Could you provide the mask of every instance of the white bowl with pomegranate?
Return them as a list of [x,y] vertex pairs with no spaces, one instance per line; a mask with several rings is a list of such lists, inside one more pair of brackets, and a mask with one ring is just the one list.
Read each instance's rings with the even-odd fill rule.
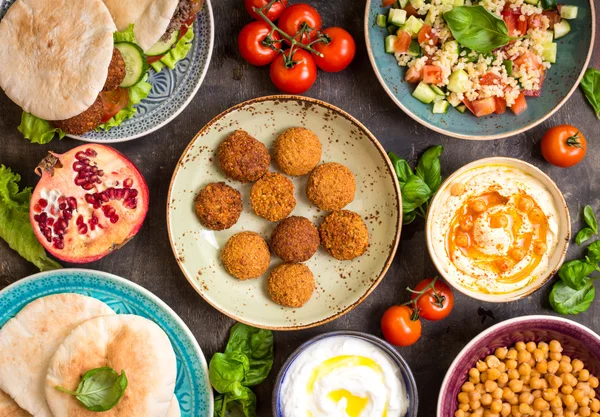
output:
[[426,230],[427,244],[430,255],[440,274],[458,290],[473,298],[493,302],[505,302],[523,298],[538,289],[556,272],[563,262],[571,235],[569,211],[563,196],[555,183],[539,169],[523,161],[510,158],[494,157],[476,161],[459,169],[443,183],[432,202],[428,214]]

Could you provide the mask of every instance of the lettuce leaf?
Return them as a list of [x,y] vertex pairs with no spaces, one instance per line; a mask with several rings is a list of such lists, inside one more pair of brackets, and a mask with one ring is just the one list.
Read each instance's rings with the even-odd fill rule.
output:
[[65,134],[61,129],[53,127],[48,121],[39,118],[27,112],[22,112],[21,123],[18,127],[18,130],[23,134],[25,138],[29,140],[33,143],[44,144],[49,143],[54,138],[55,134],[58,134],[60,139],[64,138]]
[[192,24],[183,37],[181,37],[172,49],[159,60],[149,65],[158,73],[165,67],[172,69],[174,69],[177,62],[185,57],[188,53],[192,46],[192,42],[194,38],[194,28]]
[[114,43],[123,42],[128,42],[135,43],[134,26],[133,24],[130,24],[128,28],[124,31],[119,32],[115,32],[113,35]]
[[147,82],[148,74],[146,74],[143,79],[133,86],[129,88],[129,102],[127,106],[120,111],[108,121],[98,126],[96,130],[107,130],[113,127],[118,126],[128,119],[134,116],[136,112],[134,105],[137,104],[147,97],[152,88],[152,84]]
[[12,172],[10,168],[0,164],[0,237],[7,242],[10,247],[16,251],[24,258],[35,265],[42,271],[61,268],[61,265],[48,257],[42,246],[37,239],[32,228],[29,217],[29,205],[32,192],[31,188],[25,188],[20,191],[17,183],[21,180],[20,175]]

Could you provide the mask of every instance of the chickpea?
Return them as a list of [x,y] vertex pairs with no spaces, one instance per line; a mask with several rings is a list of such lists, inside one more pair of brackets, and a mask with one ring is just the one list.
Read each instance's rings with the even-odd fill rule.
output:
[[488,410],[484,411],[483,417],[499,417],[499,415],[497,414],[495,414]]
[[529,376],[531,372],[531,368],[528,363],[523,363],[519,366],[518,370],[520,375],[523,376]]
[[600,411],[600,400],[596,399],[592,399],[591,402],[590,407],[593,412],[597,412]]
[[481,405],[480,401],[473,401],[469,403],[470,408],[473,410],[475,410],[480,409]]
[[546,217],[543,211],[539,208],[535,207],[529,213],[529,217],[530,221],[534,224],[541,224],[545,219],[546,221]]
[[475,368],[471,368],[469,372],[469,376],[475,378],[475,377],[478,378],[480,377],[480,372],[479,370]]
[[503,396],[503,392],[502,388],[498,388],[491,393],[493,399],[497,399],[501,400]]
[[490,226],[497,229],[500,228],[504,228],[509,225],[508,224],[509,222],[507,217],[503,214],[499,214],[492,216],[490,219]]
[[496,381],[499,377],[501,374],[501,373],[498,369],[494,368],[492,368],[487,371],[487,376],[488,380]]
[[502,401],[497,399],[493,400],[490,406],[490,411],[495,414],[499,414],[501,412],[502,408]]
[[458,407],[459,409],[465,412],[469,411],[471,409],[469,404],[464,404],[460,403]]
[[481,397],[481,393],[478,390],[474,389],[474,390],[468,393],[470,401],[479,401]]
[[457,246],[465,248],[470,246],[470,241],[469,237],[466,233],[458,232],[457,232],[455,236],[455,242]]
[[460,410],[457,410],[454,414],[455,417],[465,417],[465,413],[462,409],[458,409]]
[[531,358],[531,354],[530,352],[525,350],[526,351],[520,351],[518,355],[518,361],[520,364],[528,362]]
[[497,382],[500,387],[501,387],[505,386],[508,382],[509,378],[507,373],[503,373],[498,377]]
[[562,357],[562,354],[558,352],[550,352],[549,354],[549,358],[552,360],[561,361]]
[[590,376],[588,381],[591,388],[595,389],[596,388],[599,386],[599,379],[594,376]]
[[533,247],[533,251],[536,255],[541,256],[545,254],[548,248],[546,243],[538,240],[534,242]]
[[485,201],[480,198],[476,198],[478,199],[473,200],[470,205],[471,210],[476,213],[481,213],[485,210],[487,205]]
[[506,347],[503,347],[495,349],[494,355],[499,359],[502,360],[506,359],[506,357],[508,353],[508,349]]
[[525,249],[520,247],[516,247],[510,250],[510,257],[516,261],[520,261],[525,257],[526,253]]
[[493,355],[490,355],[485,358],[485,362],[489,369],[490,368],[496,368],[498,367],[500,363],[500,359],[497,357]]
[[557,396],[552,400],[550,402],[550,406],[553,408],[560,408],[562,411],[562,407],[563,405],[561,397]]
[[571,410],[568,410],[564,412],[564,416],[567,417],[576,417],[575,413]]
[[563,382],[561,378],[557,376],[553,375],[551,375],[548,379],[548,381],[549,385],[553,388],[559,388],[562,386]]
[[552,374],[554,374],[558,371],[559,367],[559,365],[558,361],[554,360],[550,360],[552,361],[548,362],[548,372]]
[[573,395],[568,394],[563,397],[563,401],[564,405],[568,407],[571,406],[576,405],[576,401]]
[[515,346],[516,351],[518,352],[526,350],[526,346],[525,342],[520,341],[516,343]]
[[572,393],[573,392],[573,388],[570,385],[564,384],[561,387],[561,393],[568,395]]
[[454,196],[461,196],[466,190],[466,188],[464,184],[457,182],[458,183],[454,183],[451,188],[451,195]]
[[471,415],[471,417],[482,417],[484,412],[483,408],[476,408]]
[[539,342],[538,344],[538,348],[546,353],[549,351],[549,347],[547,343],[545,342]]
[[510,387],[505,387],[501,390],[503,390],[502,397],[502,399],[507,400],[507,401],[515,396],[515,394],[511,389]]
[[570,373],[572,370],[572,365],[569,363],[565,361],[561,361],[559,364],[559,373]]
[[487,393],[486,393],[484,394],[483,394],[480,401],[482,405],[487,406],[489,406],[493,400],[491,394]]
[[519,396],[519,401],[520,403],[524,403],[529,405],[533,404],[534,400],[534,399],[533,395],[529,392],[522,392]]
[[517,348],[510,348],[507,353],[506,358],[509,359],[513,359],[513,360],[517,358],[518,352],[516,349]]
[[518,206],[519,210],[523,211],[524,212],[528,212],[532,209],[534,204],[531,198],[527,197],[524,196],[519,199]]
[[535,367],[536,371],[543,375],[544,373],[545,375],[548,371],[548,364],[545,360],[541,360],[543,361],[538,362]]
[[501,272],[505,272],[509,270],[512,266],[512,262],[507,258],[499,258],[494,261],[494,262],[496,266]]
[[556,392],[552,389],[544,389],[543,391],[542,398],[547,401],[552,401],[556,396]]
[[578,377],[578,379],[581,381],[588,381],[590,378],[590,374],[588,370],[587,369],[583,369],[579,372]]
[[510,404],[505,402],[506,403],[502,403],[502,408],[500,414],[503,417],[508,417],[511,413],[511,408]]
[[582,361],[578,359],[575,359],[571,362],[572,366],[572,371],[574,372],[578,372],[582,370],[584,366],[583,362]]
[[542,398],[538,398],[534,400],[533,406],[534,410],[541,411],[545,411],[550,409],[550,406],[548,402],[547,402]]
[[473,220],[471,216],[466,216],[460,219],[459,227],[463,232],[467,232],[471,230],[473,226]]
[[517,379],[520,377],[519,373],[517,369],[510,369],[507,373],[509,380]]
[[470,392],[474,391],[475,388],[473,383],[468,381],[462,385],[461,390],[464,392],[470,393]]
[[526,350],[531,353],[537,348],[537,345],[535,344],[536,343],[531,341],[526,343]]
[[579,416],[584,417],[589,417],[591,414],[591,409],[587,406],[582,406],[584,407],[580,407],[578,411]]
[[530,379],[530,384],[531,388],[536,389],[543,389],[546,382],[545,380],[536,376],[535,376]]
[[532,410],[529,404],[523,403],[522,402],[519,406],[519,411],[521,414],[525,414],[527,415],[531,414]]
[[523,381],[516,379],[512,379],[514,380],[509,381],[508,385],[512,392],[517,393],[521,392],[523,388]]
[[510,370],[512,369],[516,369],[518,364],[518,362],[514,359],[508,359],[506,362],[506,368]]
[[467,393],[463,392],[462,392],[458,394],[458,399],[459,403],[466,404],[470,403],[469,402],[469,398]]
[[537,363],[539,363],[545,360],[545,356],[544,352],[540,349],[536,348],[533,352],[532,355]]
[[550,352],[557,352],[559,353],[563,351],[561,344],[556,340],[552,340],[549,344],[549,348]]
[[488,379],[484,385],[485,385],[485,389],[487,393],[491,393],[495,391],[498,387],[498,385],[494,380]]
[[476,367],[479,371],[480,372],[484,373],[483,372],[487,371],[488,367],[486,363],[482,361],[478,361],[476,364]]

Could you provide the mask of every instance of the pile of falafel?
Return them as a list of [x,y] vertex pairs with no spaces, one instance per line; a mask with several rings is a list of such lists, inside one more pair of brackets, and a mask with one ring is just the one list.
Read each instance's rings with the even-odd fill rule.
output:
[[[221,253],[222,264],[229,274],[241,280],[258,278],[266,272],[269,266],[271,254],[270,250],[284,262],[273,269],[268,277],[268,290],[273,301],[285,307],[297,308],[303,306],[311,297],[315,289],[314,275],[304,263],[316,253],[320,245],[332,256],[339,260],[351,260],[363,254],[369,246],[369,236],[366,224],[358,214],[343,208],[353,201],[356,189],[356,181],[351,171],[343,165],[333,162],[320,164],[322,147],[319,139],[315,133],[305,128],[296,127],[288,129],[278,136],[274,144],[273,158],[281,171],[291,177],[309,175],[306,188],[307,198],[320,209],[329,212],[318,229],[309,219],[299,216],[290,216],[296,205],[293,183],[289,178],[278,172],[269,172],[271,156],[266,146],[243,130],[238,130],[228,135],[218,148],[217,157],[220,168],[227,177],[243,183],[254,182],[251,189],[250,200],[254,213],[272,222],[279,222],[270,237],[270,248],[265,239],[255,232],[247,231],[235,234],[228,240]],[[202,224],[211,230],[224,230],[233,226],[238,220],[243,209],[241,192],[223,182],[207,184],[195,197],[195,210]]]

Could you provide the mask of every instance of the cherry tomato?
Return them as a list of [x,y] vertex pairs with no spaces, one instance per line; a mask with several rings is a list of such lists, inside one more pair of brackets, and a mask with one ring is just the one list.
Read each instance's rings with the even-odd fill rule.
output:
[[[280,29],[290,36],[303,43],[306,43],[313,39],[317,36],[317,31],[321,29],[322,23],[321,17],[317,10],[307,4],[299,3],[286,8],[279,20],[278,25]],[[301,36],[296,34],[304,26],[306,26],[306,31]]]
[[111,119],[115,115],[122,109],[128,105],[129,99],[129,90],[126,88],[118,88],[111,91],[99,93],[102,100],[104,111],[101,122],[104,123]]
[[[280,0],[275,2],[265,14],[268,19],[272,21],[276,21],[281,15],[287,6],[289,0]],[[255,11],[254,13],[253,7],[260,8],[266,6],[269,2],[269,0],[244,0],[244,3],[246,10],[253,19],[258,20],[263,20]]]
[[[438,279],[433,285],[435,289],[435,294],[433,288],[429,288],[417,301],[417,306],[419,310],[419,315],[426,320],[435,321],[443,319],[449,315],[453,308],[454,302],[453,292],[448,285]],[[413,290],[418,292],[422,291],[432,283],[433,279],[429,278],[421,281]],[[414,300],[420,295],[413,293],[411,299]]]
[[[238,38],[238,47],[242,58],[252,65],[259,66],[267,65],[273,61],[278,54],[278,52],[265,44],[265,40],[271,31],[270,25],[263,21],[253,21],[245,26],[241,31]],[[280,35],[275,31],[271,38],[276,41],[280,39]],[[275,45],[278,49],[281,42],[276,42]]]
[[355,55],[356,49],[356,45],[352,36],[344,29],[337,27],[331,27],[322,31],[329,43],[319,42],[314,44],[313,48],[322,53],[323,57],[312,55],[319,69],[329,72],[338,72],[344,70],[352,61]]
[[288,67],[285,62],[284,56],[279,56],[271,63],[270,70],[270,76],[273,83],[280,91],[291,94],[299,94],[305,92],[314,84],[317,74],[317,68],[314,59],[310,53],[302,49],[297,49],[293,55],[293,63]]
[[541,150],[542,154],[547,161],[552,164],[564,168],[572,166],[580,162],[584,157],[586,153],[587,145],[584,135],[576,127],[569,125],[560,125],[549,129],[544,135],[541,142]]
[[381,329],[386,340],[392,344],[398,346],[409,346],[413,344],[420,338],[422,330],[420,319],[412,320],[413,310],[407,306],[392,306],[383,315],[381,323]]

